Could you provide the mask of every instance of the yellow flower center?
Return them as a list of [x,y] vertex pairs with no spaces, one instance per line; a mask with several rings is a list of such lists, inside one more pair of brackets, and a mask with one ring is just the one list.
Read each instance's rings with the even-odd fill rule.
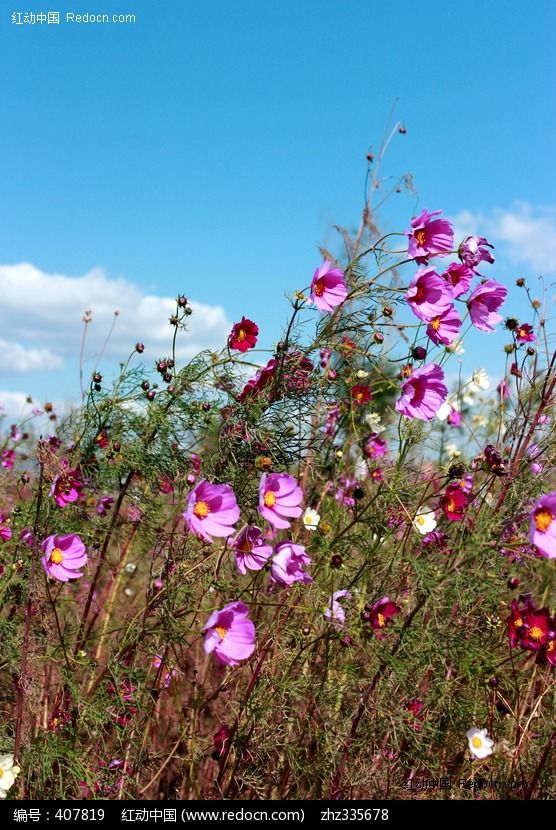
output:
[[517,628],[521,627],[523,626],[523,622],[522,618],[516,618],[514,622],[514,627]]
[[414,235],[417,242],[420,246],[424,245],[424,244],[426,240],[426,231],[423,229],[421,229],[416,231]]
[[541,640],[544,635],[544,634],[543,630],[539,627],[537,626],[533,626],[530,631],[529,633],[530,637],[534,640]]
[[425,523],[426,519],[424,515],[421,515],[416,518],[416,522],[420,525],[426,524]]
[[206,502],[202,501],[198,501],[195,505],[193,512],[198,518],[202,519],[206,517],[210,513],[210,509]]
[[547,646],[546,651],[547,649],[547,653],[551,653],[555,650],[556,646],[556,640],[551,640]]
[[54,547],[51,552],[50,557],[50,561],[54,564],[62,564],[64,560],[63,554],[60,548]]
[[271,508],[275,505],[276,501],[276,497],[273,492],[270,491],[265,493],[264,498],[264,503],[266,507]]
[[384,627],[386,623],[385,617],[382,613],[378,613],[377,618],[378,623],[379,627]]
[[537,530],[543,533],[546,532],[552,522],[553,517],[550,511],[546,509],[540,509],[535,515],[534,519]]
[[0,769],[0,779],[4,774],[4,770],[1,766]]
[[455,500],[451,497],[446,503],[446,508],[448,512],[455,512],[455,511],[457,507]]
[[473,737],[471,742],[473,747],[476,749],[480,749],[481,748],[483,744],[482,739],[478,736],[474,736],[476,737]]
[[437,332],[441,324],[440,317],[436,317],[432,319],[430,324],[433,330]]
[[244,329],[240,329],[237,335],[237,340],[242,341],[246,338],[246,331],[245,333]]
[[313,293],[318,297],[322,296],[325,290],[325,281],[321,276],[315,283],[313,287]]
[[225,639],[226,636],[228,632],[227,629],[224,628],[220,626],[216,626],[218,627],[215,627],[215,631],[217,632],[221,639]]

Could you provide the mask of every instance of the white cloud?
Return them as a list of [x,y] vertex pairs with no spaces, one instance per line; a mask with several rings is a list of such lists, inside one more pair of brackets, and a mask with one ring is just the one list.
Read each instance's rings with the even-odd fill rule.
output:
[[[63,357],[78,356],[83,332],[83,313],[90,308],[93,319],[87,329],[86,357],[94,357],[101,350],[114,319],[114,311],[119,311],[114,330],[104,355],[124,360],[137,341],[144,341],[150,361],[169,353],[173,331],[167,320],[175,309],[175,299],[147,294],[128,280],[110,278],[99,268],[79,277],[45,273],[28,263],[14,265],[0,265],[0,331],[4,340],[0,348],[8,350],[19,362],[21,371],[59,368]],[[203,349],[219,349],[224,345],[231,326],[222,307],[206,305],[190,300],[193,313],[188,319],[188,331],[179,333],[177,341],[177,356],[185,360]],[[0,362],[0,372],[6,370]]]
[[63,364],[63,360],[59,356],[52,353],[48,348],[44,349],[36,348],[26,348],[18,343],[12,343],[0,338],[1,371],[5,374],[12,373],[21,373],[37,371],[50,371],[62,368]]
[[517,266],[528,267],[538,275],[550,275],[556,273],[556,207],[536,207],[528,203],[518,201],[509,209],[496,209],[488,214],[475,213],[465,210],[453,218],[456,241],[468,234],[485,235],[500,251],[506,257]]

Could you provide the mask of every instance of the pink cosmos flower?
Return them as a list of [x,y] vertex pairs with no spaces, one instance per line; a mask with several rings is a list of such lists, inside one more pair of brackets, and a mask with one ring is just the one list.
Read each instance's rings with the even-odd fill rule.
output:
[[487,280],[476,288],[467,300],[467,304],[472,322],[478,330],[488,332],[493,331],[496,324],[502,320],[502,316],[496,313],[505,300],[508,292],[506,287],[493,280]]
[[376,433],[371,433],[365,441],[363,449],[365,456],[369,458],[377,458],[385,455],[388,451],[388,447],[387,442]]
[[446,311],[452,304],[452,296],[451,289],[435,270],[431,268],[421,268],[416,273],[410,283],[406,295],[406,299],[413,313],[421,320],[428,322]]
[[3,467],[6,469],[13,469],[15,461],[16,455],[15,451],[10,449],[6,449],[8,450],[3,451],[1,457],[2,458],[1,465]]
[[487,238],[470,235],[463,240],[458,249],[458,256],[463,263],[477,274],[476,267],[483,261],[494,263],[494,259],[488,248],[494,248],[486,239]]
[[460,413],[457,409],[452,406],[449,414],[447,418],[447,422],[450,426],[457,427],[461,425],[462,421],[462,417]]
[[240,573],[244,574],[249,570],[261,570],[265,565],[267,561],[272,554],[272,546],[263,543],[264,538],[261,529],[255,526],[247,526],[233,539],[231,546],[234,551],[236,564]]
[[234,666],[249,658],[256,648],[255,627],[253,623],[249,618],[249,608],[241,602],[232,602],[219,611],[214,611],[210,616],[203,630],[207,632],[204,641],[204,649],[207,654],[213,653],[218,661],[225,665]]
[[320,311],[326,312],[330,312],[336,307],[345,301],[348,292],[343,273],[340,269],[333,268],[330,261],[325,260],[321,266],[316,270],[312,278],[310,299]]
[[502,400],[507,400],[510,396],[510,388],[507,380],[505,378],[500,381],[497,387],[497,391],[499,395]]
[[452,250],[454,234],[452,224],[444,219],[432,218],[441,215],[442,211],[436,211],[430,212],[424,209],[419,216],[412,219],[410,225],[410,230],[405,232],[409,239],[408,252],[409,257],[414,259],[419,263],[426,263],[429,257],[438,254],[444,254]]
[[48,576],[63,582],[84,576],[79,569],[86,565],[88,560],[85,545],[79,536],[75,534],[67,534],[65,535],[52,535],[46,538],[41,544],[44,555],[41,559],[42,566]]
[[517,341],[520,343],[532,342],[536,340],[536,336],[533,329],[532,325],[527,323],[519,324],[515,331]]
[[229,484],[213,484],[203,479],[193,488],[188,497],[183,517],[190,530],[207,542],[212,542],[214,537],[229,537],[233,532],[233,525],[239,520],[240,512],[233,489]]
[[291,540],[287,540],[276,545],[274,555],[272,559],[271,576],[271,580],[283,586],[288,586],[296,582],[300,581],[306,584],[313,582],[312,577],[303,570],[303,567],[311,564],[312,560],[306,553],[304,546],[295,544]]
[[556,491],[553,491],[540,497],[535,504],[531,513],[530,524],[529,541],[536,546],[541,555],[547,558],[556,558]]
[[396,411],[408,417],[423,420],[431,420],[447,398],[448,390],[443,382],[444,376],[442,368],[435,364],[428,364],[413,371],[411,375],[402,385],[402,394],[395,405]]
[[324,616],[328,619],[342,626],[345,624],[345,611],[338,601],[343,598],[351,599],[352,593],[346,590],[340,590],[333,593],[331,597],[328,605],[324,611]]
[[258,325],[248,318],[242,317],[241,321],[234,325],[228,339],[228,344],[230,348],[244,353],[256,345],[259,332]]
[[467,292],[469,288],[474,275],[472,270],[464,264],[454,262],[450,264],[446,270],[441,276],[450,287],[452,291],[452,295],[454,299]]
[[287,518],[300,518],[302,511],[301,504],[303,500],[303,493],[295,478],[285,473],[265,473],[261,478],[259,489],[259,512],[273,527],[283,529],[290,527],[291,522]]
[[451,305],[441,314],[432,318],[429,322],[426,331],[429,338],[437,345],[450,345],[457,336],[461,327],[462,322],[454,305]]
[[5,541],[9,541],[12,536],[12,529],[8,525],[0,524],[0,540]]
[[69,462],[64,458],[61,463],[64,468],[60,474],[54,478],[50,492],[54,499],[58,507],[63,508],[69,504],[77,501],[83,488],[83,483],[81,479],[79,469],[69,470]]
[[114,498],[109,496],[104,496],[99,498],[96,504],[96,510],[97,514],[101,516],[105,516],[112,505],[114,501]]

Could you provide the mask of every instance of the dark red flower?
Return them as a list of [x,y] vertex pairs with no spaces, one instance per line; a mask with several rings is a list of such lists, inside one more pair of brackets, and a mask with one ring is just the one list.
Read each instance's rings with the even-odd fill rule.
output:
[[370,402],[372,395],[370,388],[364,384],[357,384],[351,388],[351,397],[353,402],[357,405],[364,405]]
[[459,483],[454,483],[447,486],[445,493],[440,500],[440,505],[447,519],[451,521],[460,521],[464,518],[466,509],[469,503],[469,499],[467,494],[463,490]]
[[401,609],[393,602],[392,602],[388,596],[384,596],[373,604],[369,610],[369,623],[375,631],[376,638],[384,639],[383,629],[392,622],[393,617],[400,613]]
[[213,743],[214,749],[211,757],[215,760],[219,760],[223,753],[229,740],[231,733],[230,727],[225,724],[213,735]]
[[507,628],[507,632],[511,648],[516,647],[520,641],[520,634],[523,627],[528,616],[535,608],[530,597],[525,597],[521,596],[518,600],[513,600],[511,606],[511,615],[506,619]]
[[521,647],[530,650],[537,651],[547,646],[556,634],[553,628],[553,622],[547,608],[541,609],[531,609],[523,618],[523,623],[518,632],[519,643]]
[[243,353],[252,348],[256,345],[259,328],[254,322],[242,316],[241,322],[234,324],[228,339],[228,344],[230,348],[237,350]]

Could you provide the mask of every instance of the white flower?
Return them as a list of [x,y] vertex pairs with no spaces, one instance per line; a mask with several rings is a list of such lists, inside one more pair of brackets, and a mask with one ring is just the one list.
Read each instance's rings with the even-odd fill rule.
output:
[[371,431],[377,434],[382,432],[387,428],[381,422],[381,416],[377,413],[372,412],[367,414],[364,419],[367,425],[370,427]]
[[7,791],[11,788],[15,781],[16,776],[20,773],[20,768],[14,765],[14,760],[13,755],[9,754],[0,756],[0,798],[6,798]]
[[369,373],[368,371],[362,370],[358,370],[357,373],[357,378],[363,379],[367,377],[368,377]]
[[484,390],[488,389],[490,382],[487,374],[484,369],[481,368],[474,371],[472,377],[472,382],[478,390]]
[[487,425],[488,423],[488,419],[485,415],[481,415],[477,414],[472,417],[472,421],[475,425],[479,427],[483,427]]
[[469,743],[469,749],[472,755],[479,759],[483,759],[489,756],[493,751],[494,741],[488,737],[486,728],[481,730],[473,728],[466,732]]
[[308,507],[305,510],[302,516],[302,519],[304,526],[307,530],[315,531],[317,528],[320,521],[320,514],[316,511]]
[[423,505],[418,510],[413,521],[413,525],[418,532],[423,535],[433,531],[436,528],[437,524],[434,511],[425,505]]
[[455,444],[451,443],[445,445],[445,451],[449,459],[454,459],[461,456],[461,452]]
[[369,471],[367,462],[362,456],[357,459],[354,468],[354,474],[355,478],[361,481],[365,480],[369,476]]
[[445,401],[436,412],[436,418],[442,421],[446,420],[450,414],[452,410],[452,406],[446,401]]
[[445,347],[448,352],[458,355],[461,355],[465,353],[465,349],[463,347],[463,340],[454,340],[451,344]]

